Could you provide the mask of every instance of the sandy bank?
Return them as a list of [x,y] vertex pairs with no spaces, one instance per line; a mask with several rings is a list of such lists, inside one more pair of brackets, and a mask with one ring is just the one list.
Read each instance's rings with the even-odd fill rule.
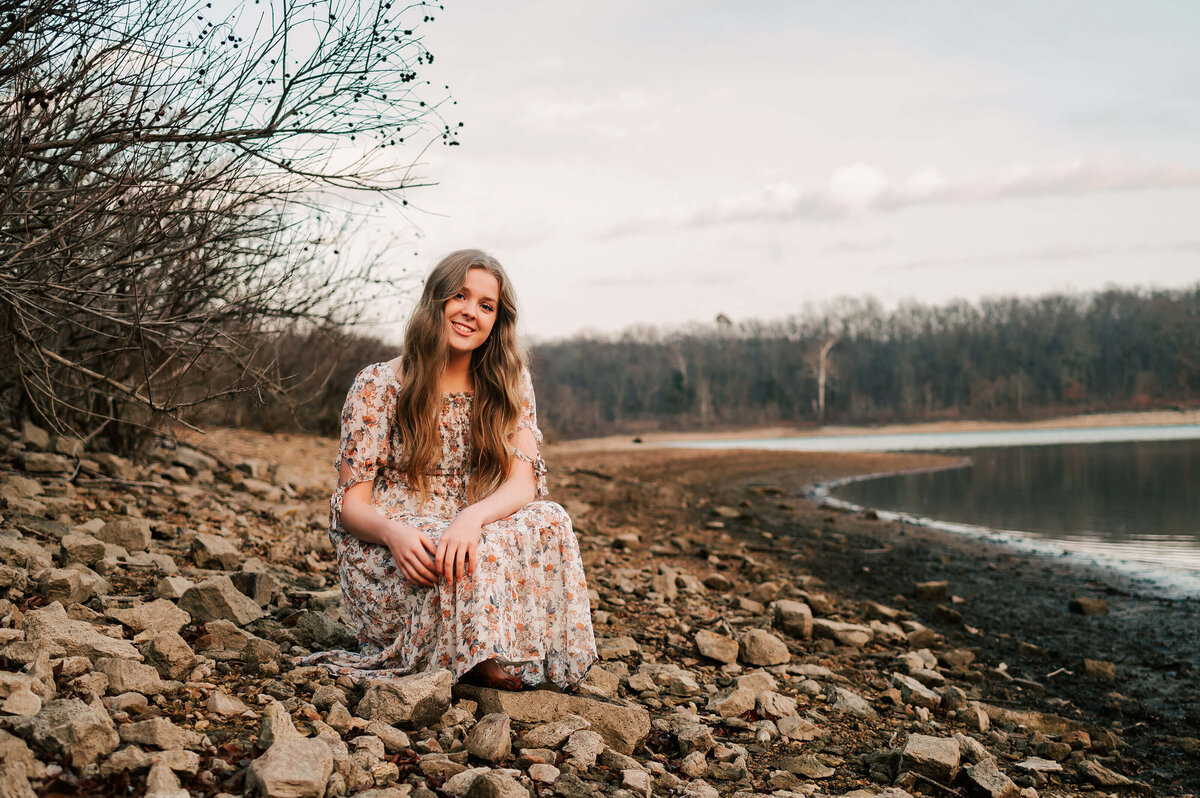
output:
[[[823,437],[830,436],[932,433],[1005,430],[1107,428],[1129,426],[1165,426],[1200,424],[1200,409],[1186,410],[1165,410],[1076,415],[1030,421],[1007,422],[1003,421],[967,420],[869,426],[831,425],[816,429],[803,429],[790,426],[770,426],[708,432],[653,432],[640,435],[620,435],[564,441],[555,445],[563,452],[634,449],[640,446],[670,443],[739,439]],[[641,437],[642,444],[633,443],[634,437]]]

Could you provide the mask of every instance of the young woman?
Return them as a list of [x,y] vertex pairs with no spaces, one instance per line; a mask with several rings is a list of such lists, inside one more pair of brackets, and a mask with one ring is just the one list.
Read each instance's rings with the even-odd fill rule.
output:
[[330,651],[306,659],[357,678],[378,678],[441,668],[492,687],[516,689],[548,680],[564,688],[581,681],[596,658],[586,583],[571,520],[561,506],[549,501],[531,378],[516,336],[517,310],[512,286],[498,261],[479,250],[460,250],[445,257],[429,274],[419,303],[408,323],[401,358],[364,367],[352,384],[342,415],[338,487],[331,500],[331,528],[347,612],[357,629],[361,652]]

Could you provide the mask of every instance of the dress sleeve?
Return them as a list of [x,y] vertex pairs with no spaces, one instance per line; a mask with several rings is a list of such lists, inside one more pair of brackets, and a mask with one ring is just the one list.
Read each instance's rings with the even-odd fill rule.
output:
[[363,369],[356,377],[348,393],[341,415],[340,450],[334,466],[338,469],[338,485],[330,501],[331,515],[331,530],[341,530],[340,516],[346,490],[358,483],[373,481],[380,468],[387,462],[390,453],[389,436],[391,419],[394,412],[397,390],[394,380],[388,378],[382,364],[374,364]]
[[533,467],[535,478],[537,498],[546,498],[549,494],[546,476],[547,467],[541,455],[541,446],[543,442],[543,436],[537,425],[535,398],[531,375],[528,368],[522,368],[521,385],[524,392],[524,398],[520,415],[517,424],[507,437],[511,440],[523,429],[531,429],[536,446],[531,454],[515,446],[509,446],[512,456],[528,463]]

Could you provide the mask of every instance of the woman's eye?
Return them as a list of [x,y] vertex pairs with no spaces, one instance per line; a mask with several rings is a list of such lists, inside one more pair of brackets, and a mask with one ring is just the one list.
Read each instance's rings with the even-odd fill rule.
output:
[[485,303],[480,305],[480,308],[488,312],[493,312],[493,307],[489,304]]
[[460,292],[456,293],[454,297],[456,299],[463,299],[465,298],[464,294],[460,291]]

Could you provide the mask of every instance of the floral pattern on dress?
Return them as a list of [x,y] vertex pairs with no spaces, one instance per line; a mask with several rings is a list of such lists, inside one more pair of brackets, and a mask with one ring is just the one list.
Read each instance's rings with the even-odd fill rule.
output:
[[430,474],[425,501],[398,469],[399,436],[392,423],[400,382],[388,363],[378,363],[361,370],[351,387],[341,417],[341,447],[335,465],[350,476],[340,482],[331,500],[330,536],[335,549],[347,615],[357,630],[360,652],[330,651],[300,659],[355,678],[384,678],[439,668],[449,668],[457,679],[480,662],[495,657],[529,686],[548,680],[563,688],[580,682],[597,658],[584,571],[571,521],[562,506],[547,500],[546,466],[541,457],[532,380],[526,368],[521,376],[525,397],[520,418],[508,438],[529,427],[538,445],[534,456],[510,446],[512,455],[533,465],[538,498],[507,517],[484,526],[473,574],[452,585],[442,577],[433,588],[408,583],[386,547],[361,541],[341,527],[340,517],[345,491],[356,483],[372,481],[372,503],[383,516],[415,526],[435,542],[465,504],[471,471],[470,415],[473,398],[468,392],[443,395],[437,427],[442,441],[441,458]]

